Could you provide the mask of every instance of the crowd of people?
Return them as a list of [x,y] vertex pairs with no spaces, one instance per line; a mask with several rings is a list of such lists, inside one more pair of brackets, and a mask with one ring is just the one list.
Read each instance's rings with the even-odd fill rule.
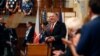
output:
[[[74,27],[69,29],[68,27],[68,32],[66,27],[66,26],[64,22],[59,22],[59,18],[57,13],[53,12],[51,13],[47,22],[43,22],[41,25],[41,29],[42,29],[39,35],[39,43],[42,44],[46,44],[50,47],[51,51],[51,56],[99,56],[100,54],[100,43],[99,45],[100,41],[100,1],[98,0],[89,0],[89,12],[88,21],[83,24],[81,28],[77,28],[77,26]],[[9,53],[9,50],[11,53],[11,48],[13,43],[16,44],[17,42],[17,37],[14,35],[13,35],[11,30],[14,30],[7,27],[7,25],[3,23],[3,19],[1,17],[0,20],[0,51],[5,51],[4,50],[4,47],[7,47]],[[33,43],[34,37],[34,30],[35,32],[32,22],[27,22],[26,24],[27,28],[23,43],[24,48],[26,48],[28,43]],[[26,11],[32,9],[28,6],[30,8],[26,9],[25,9],[27,5],[23,4],[23,8],[24,8],[26,12],[25,13],[24,11],[25,15],[29,15],[31,13],[26,13],[31,11]],[[0,56],[1,56],[5,53],[1,52],[0,52]],[[67,34],[68,33],[68,39],[65,38]],[[31,7],[32,5],[32,4],[28,2]],[[26,54],[26,50],[24,50],[25,52]],[[10,54],[7,55],[11,56]],[[75,23],[74,21],[73,24]],[[15,34],[14,31],[13,33]],[[26,1],[25,3],[27,3]],[[13,38],[13,42],[12,40]],[[66,46],[67,44],[67,48]]]
[[[58,23],[58,20],[56,14],[51,14],[49,19],[50,19],[49,21],[51,22],[50,25],[55,24],[54,25],[53,31],[49,31],[50,29],[52,27],[51,25],[50,27],[48,23],[47,27],[48,25],[47,30],[45,34],[45,40],[48,44],[48,42],[52,44],[52,54],[55,56],[61,56],[59,55],[63,54],[64,50],[65,50],[67,51],[66,52],[65,56],[82,56],[80,55],[85,56],[99,56],[100,50],[100,46],[99,41],[100,43],[100,37],[99,39],[100,35],[99,36],[100,32],[100,3],[99,3],[100,1],[98,0],[89,0],[89,5],[88,3],[89,9],[88,21],[84,23],[82,27],[75,30],[74,31],[75,26],[72,30],[71,28],[71,32],[67,32],[69,36],[68,37],[69,39],[67,40],[64,38],[66,34],[66,28],[64,24],[62,23]],[[68,46],[67,49],[65,49],[64,45],[63,45],[62,41]],[[56,25],[60,24],[59,25],[59,26]],[[48,26],[49,28],[49,29],[48,31]],[[57,33],[56,31],[57,29]]]

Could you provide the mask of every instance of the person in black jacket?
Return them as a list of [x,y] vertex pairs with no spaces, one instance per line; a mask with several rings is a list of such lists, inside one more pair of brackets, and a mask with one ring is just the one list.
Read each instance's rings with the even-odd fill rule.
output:
[[16,32],[14,28],[9,28],[9,27],[5,22],[5,30],[4,30],[6,45],[5,43],[5,48],[7,48],[7,56],[15,56],[15,54],[17,50],[16,46],[17,48],[17,36]]
[[5,29],[4,25],[2,16],[1,18],[0,16],[0,56],[2,56],[4,53],[4,49],[6,41],[5,40],[4,27]]
[[24,44],[23,42],[24,46],[26,46],[26,43],[33,43],[34,30],[33,23],[31,22],[27,22],[26,24],[27,28],[24,40]]
[[45,43],[45,35],[46,27],[48,24],[48,22],[43,22],[41,25],[41,29],[40,36],[39,43]]
[[6,40],[5,48],[7,48],[7,56],[12,56],[11,49],[12,44],[10,36],[10,31],[5,25],[5,31],[4,29],[5,37],[5,42]]
[[31,22],[27,22],[26,24],[27,28],[26,33],[24,39],[23,45],[24,53],[23,55],[26,55],[26,47],[28,43],[33,43],[34,37],[33,39],[34,35],[34,30],[33,23]]

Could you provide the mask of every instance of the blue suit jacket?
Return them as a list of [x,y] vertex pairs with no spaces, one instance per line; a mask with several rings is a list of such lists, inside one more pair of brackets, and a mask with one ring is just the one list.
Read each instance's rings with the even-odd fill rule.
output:
[[100,16],[98,16],[98,17],[84,25],[82,29],[81,34],[80,40],[77,47],[77,51],[79,54],[83,54],[85,56],[100,56]]

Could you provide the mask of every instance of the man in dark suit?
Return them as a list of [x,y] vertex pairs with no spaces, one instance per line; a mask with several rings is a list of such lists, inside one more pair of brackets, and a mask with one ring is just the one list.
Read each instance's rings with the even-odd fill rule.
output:
[[18,39],[18,38],[15,28],[9,28],[9,33],[12,38],[11,37],[11,41],[13,45],[17,45]]
[[33,23],[32,22],[28,22],[26,23],[27,29],[24,40],[24,46],[26,46],[26,43],[33,43],[33,35],[34,37],[33,33],[34,35],[34,30]]
[[41,25],[41,29],[40,36],[39,43],[43,43],[41,44],[45,43],[45,35],[46,27],[48,24],[48,22],[43,22]]
[[78,44],[77,49],[78,54],[81,54],[85,56],[100,56],[100,0],[89,0],[89,6],[91,15],[91,19],[90,17],[91,21],[84,25],[82,28],[80,40]]
[[[6,28],[5,32],[6,31],[7,32],[8,30],[8,36],[6,33],[6,39],[8,37],[7,41],[5,42],[8,42],[8,46],[7,44],[6,48],[7,46],[8,56],[16,56],[17,54],[17,48],[18,38],[16,32],[17,31],[13,28]],[[10,43],[12,44],[9,44]],[[11,51],[11,49],[12,49],[12,50]],[[10,52],[11,52],[11,53],[10,54]]]
[[7,48],[7,54],[5,55],[10,56],[14,56],[12,55],[13,53],[11,51],[12,47],[12,43],[11,40],[12,36],[10,35],[10,31],[7,27],[7,24],[5,24],[5,31],[4,29],[5,37],[5,42],[6,40],[5,48]]
[[46,35],[45,41],[52,44],[52,50],[55,51],[55,50],[60,51],[65,51],[65,46],[62,42],[61,39],[64,38],[65,38],[66,34],[66,27],[64,23],[58,21],[59,19],[58,20],[58,15],[55,13],[51,13],[50,18],[49,16],[49,21],[50,21],[48,25],[47,24],[48,28],[47,26],[47,32],[46,30],[45,37]]
[[3,23],[3,19],[4,18],[0,17],[0,56],[2,56],[4,53],[4,49],[6,41],[5,40],[4,28],[5,28]]
[[[23,55],[26,55],[26,48],[29,43],[33,43],[34,37],[33,39],[34,35],[34,30],[33,23],[31,22],[27,22],[26,24],[27,28],[24,40],[23,45],[24,49],[23,47],[24,51]],[[21,52],[23,52],[22,50]]]

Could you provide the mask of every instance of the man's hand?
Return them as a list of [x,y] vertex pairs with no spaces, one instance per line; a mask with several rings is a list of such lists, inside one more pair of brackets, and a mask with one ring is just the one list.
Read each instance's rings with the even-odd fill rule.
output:
[[46,37],[45,40],[45,41],[50,42],[55,41],[55,38],[52,36],[48,36],[50,37]]
[[50,38],[48,37],[46,37],[45,40],[46,41]]
[[48,39],[47,42],[52,42],[52,39]]
[[61,50],[54,50],[53,52],[54,56],[60,56],[65,53]]
[[55,38],[52,36],[50,36],[50,39],[53,41],[55,41]]

